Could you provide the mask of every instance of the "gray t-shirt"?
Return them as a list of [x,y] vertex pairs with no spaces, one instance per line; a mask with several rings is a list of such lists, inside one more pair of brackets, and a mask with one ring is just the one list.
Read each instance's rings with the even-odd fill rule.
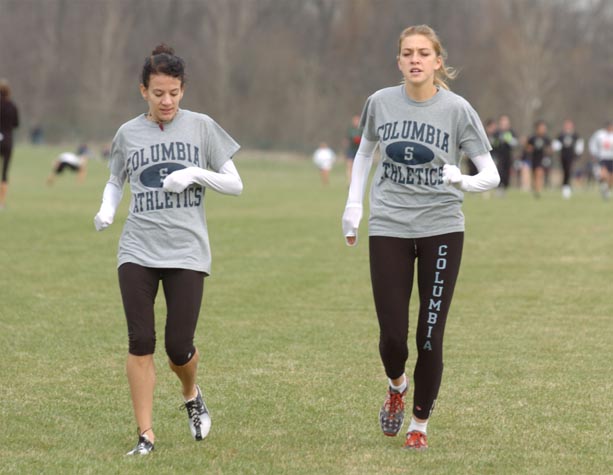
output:
[[174,119],[162,128],[157,124],[147,120],[144,114],[137,117],[122,125],[113,140],[110,163],[111,174],[117,176],[122,187],[127,179],[130,185],[131,197],[129,213],[119,242],[118,265],[128,262],[155,268],[179,268],[200,271],[210,274],[211,256],[204,206],[205,188],[193,184],[180,194],[163,191],[162,186],[163,179],[174,171],[188,167],[199,167],[217,172],[241,147],[209,116],[180,109]]
[[362,112],[361,123],[363,134],[369,141],[378,141],[381,157],[372,182],[370,197],[369,235],[405,238],[417,238],[464,231],[464,218],[461,208],[463,193],[454,187],[443,183],[443,165],[450,164],[458,166],[462,153],[472,158],[490,151],[491,147],[477,113],[465,99],[441,87],[432,98],[423,102],[415,102],[408,97],[403,84],[379,90],[369,97]]

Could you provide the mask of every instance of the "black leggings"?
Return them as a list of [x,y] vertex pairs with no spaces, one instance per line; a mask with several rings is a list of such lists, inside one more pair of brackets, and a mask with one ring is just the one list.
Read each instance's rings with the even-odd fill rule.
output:
[[370,237],[370,257],[371,279],[376,310],[380,328],[379,350],[387,376],[393,380],[405,373],[405,364],[408,357],[408,312],[413,283],[415,260],[417,259],[418,286],[420,298],[420,306],[416,336],[418,355],[413,377],[414,381],[413,412],[419,419],[427,419],[432,411],[440,386],[443,369],[443,337],[446,320],[460,266],[464,234],[460,232],[424,238],[409,239],[375,236]]
[[13,148],[11,139],[5,137],[3,141],[0,141],[0,156],[2,159],[2,169],[0,181],[3,183],[8,183],[8,174],[10,162],[11,157]]
[[167,314],[165,330],[165,349],[170,360],[179,367],[189,362],[195,351],[193,342],[203,294],[204,273],[185,269],[148,268],[132,263],[125,263],[118,268],[119,282],[128,327],[129,353],[138,356],[154,354],[156,341],[154,315],[154,305],[160,279],[162,283],[167,307]]
[[563,185],[566,186],[570,185],[571,174],[572,172],[573,158],[575,157],[562,157],[561,161],[562,165],[563,173]]
[[510,156],[500,156],[498,160],[498,169],[500,177],[500,187],[504,189],[508,188],[510,183],[511,170],[512,164]]

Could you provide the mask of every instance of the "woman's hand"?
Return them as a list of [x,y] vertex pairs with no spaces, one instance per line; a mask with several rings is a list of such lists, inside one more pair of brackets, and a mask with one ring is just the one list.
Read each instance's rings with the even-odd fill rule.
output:
[[163,189],[170,192],[177,193],[181,193],[189,186],[194,182],[193,175],[193,170],[190,170],[190,168],[186,168],[179,170],[177,170],[169,174],[163,181]]
[[345,209],[342,219],[342,227],[347,246],[355,246],[357,243],[357,233],[363,210],[361,204],[348,204]]
[[462,180],[462,174],[460,170],[457,166],[453,165],[445,164],[443,167],[443,182],[448,185],[450,184],[455,186],[461,184]]

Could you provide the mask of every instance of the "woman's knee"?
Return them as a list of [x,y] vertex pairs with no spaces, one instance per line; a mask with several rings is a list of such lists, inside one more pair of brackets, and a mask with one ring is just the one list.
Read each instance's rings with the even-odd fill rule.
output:
[[165,347],[168,358],[175,366],[182,366],[186,364],[191,360],[195,353],[195,348],[192,341],[187,341],[183,338],[171,338],[167,337],[165,341]]
[[381,354],[396,358],[401,357],[404,355],[408,355],[408,349],[407,340],[406,336],[399,335],[398,333],[381,333],[379,343]]
[[129,353],[136,356],[142,356],[151,354],[155,353],[156,339],[155,333],[148,333],[144,334],[130,333],[129,336]]

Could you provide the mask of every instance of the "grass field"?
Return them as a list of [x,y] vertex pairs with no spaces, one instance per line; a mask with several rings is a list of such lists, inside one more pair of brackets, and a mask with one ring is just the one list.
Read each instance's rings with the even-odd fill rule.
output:
[[[339,225],[347,191],[341,167],[334,169],[331,186],[324,190],[309,160],[273,160],[264,153],[242,153],[236,160],[246,188],[241,198],[206,194],[213,251],[213,275],[207,280],[197,342],[202,353],[201,382],[213,419],[211,435],[199,445],[190,438],[177,381],[166,366],[162,343],[156,356],[158,375],[155,406],[156,453],[146,458],[124,458],[136,439],[124,369],[127,340],[116,275],[116,248],[128,201],[125,196],[115,224],[103,233],[95,233],[92,222],[108,172],[101,162],[91,162],[87,183],[78,186],[73,176],[62,176],[51,189],[43,184],[57,149],[20,147],[15,151],[8,207],[0,215],[0,474],[27,474],[186,474],[191,473],[222,474],[613,474],[612,426],[613,422],[613,284],[613,203],[604,203],[595,191],[577,192],[571,201],[562,201],[557,191],[547,192],[540,201],[516,190],[503,199],[468,196],[464,205],[467,227],[463,264],[446,331],[446,367],[437,407],[429,426],[430,450],[419,454],[401,450],[402,440],[381,436],[376,417],[387,385],[377,351],[378,332],[369,283],[365,225],[357,249],[344,246]],[[158,339],[163,343],[164,297],[156,304]],[[410,368],[416,354],[411,346]]]

